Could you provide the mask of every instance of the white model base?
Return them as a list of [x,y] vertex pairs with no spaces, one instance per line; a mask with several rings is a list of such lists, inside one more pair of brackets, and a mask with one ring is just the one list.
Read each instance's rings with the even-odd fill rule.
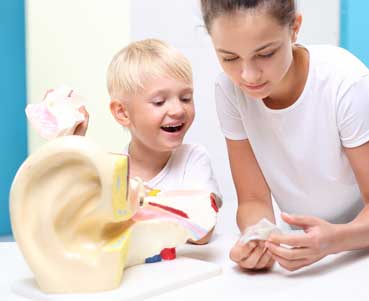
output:
[[47,294],[41,291],[33,278],[29,278],[18,281],[13,285],[13,292],[17,294],[32,300],[55,301],[112,301],[139,300],[150,297],[159,295],[168,291],[182,287],[192,283],[210,278],[220,274],[221,270],[220,266],[212,263],[185,257],[179,257],[171,261],[163,261],[156,263],[138,265],[125,269],[121,286],[114,290],[109,291],[85,294]]

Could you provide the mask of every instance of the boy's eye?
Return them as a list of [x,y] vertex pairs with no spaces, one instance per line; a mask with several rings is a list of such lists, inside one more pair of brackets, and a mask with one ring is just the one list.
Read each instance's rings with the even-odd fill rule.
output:
[[155,106],[162,106],[163,105],[165,101],[163,100],[156,100],[158,101],[154,101],[151,103]]
[[223,62],[230,62],[235,61],[240,57],[224,57],[222,58]]
[[191,102],[192,100],[192,96],[184,96],[180,98],[182,102]]

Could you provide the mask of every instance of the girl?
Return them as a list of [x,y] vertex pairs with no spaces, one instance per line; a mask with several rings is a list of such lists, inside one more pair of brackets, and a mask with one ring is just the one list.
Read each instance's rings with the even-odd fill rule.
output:
[[[259,269],[270,268],[275,260],[287,270],[295,270],[313,263],[330,254],[344,251],[369,247],[369,72],[365,65],[345,50],[331,46],[304,46],[295,44],[302,20],[301,14],[296,13],[294,0],[201,0],[204,21],[225,74],[221,74],[215,85],[217,109],[222,130],[226,138],[231,169],[238,196],[237,222],[241,230],[265,217],[275,223],[271,193],[282,210],[282,219],[290,225],[303,228],[306,233],[297,235],[273,235],[265,242],[252,241],[244,245],[237,241],[230,253],[231,259],[246,269]],[[293,248],[284,248],[285,243]]]

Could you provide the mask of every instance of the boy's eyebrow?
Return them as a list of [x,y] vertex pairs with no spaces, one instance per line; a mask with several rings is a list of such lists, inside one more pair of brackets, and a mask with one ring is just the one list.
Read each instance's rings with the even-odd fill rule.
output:
[[231,54],[236,55],[236,53],[222,49],[223,48],[218,48],[216,49],[219,53],[220,52],[227,54]]
[[[269,47],[277,43],[279,41],[275,41],[268,43],[254,50],[254,52],[257,52]],[[220,52],[227,54],[238,55],[235,53],[221,48],[217,48],[217,51]]]
[[[158,89],[153,91],[148,94],[148,98],[150,98],[156,95],[165,94],[169,92],[171,90],[165,89]],[[191,87],[187,87],[183,89],[179,92],[184,93],[193,93],[193,88]]]

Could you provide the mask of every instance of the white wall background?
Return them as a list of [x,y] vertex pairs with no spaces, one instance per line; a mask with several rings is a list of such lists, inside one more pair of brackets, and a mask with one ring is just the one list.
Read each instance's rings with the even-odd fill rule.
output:
[[[27,39],[27,82],[28,102],[32,103],[41,101],[47,89],[53,88],[65,83],[86,98],[86,105],[90,114],[90,124],[87,136],[95,140],[108,150],[117,152],[122,150],[122,146],[127,139],[127,134],[110,116],[108,95],[105,78],[107,66],[115,53],[130,42],[130,0],[110,0],[106,1],[96,0],[27,0],[26,5]],[[29,125],[29,152],[33,152],[44,142]]]
[[[63,83],[68,84],[87,98],[87,106],[91,116],[88,135],[108,150],[119,152],[128,138],[127,134],[117,125],[110,115],[108,108],[108,96],[105,85],[105,74],[107,66],[114,53],[132,40],[154,37],[166,40],[181,49],[193,64],[195,87],[195,97],[197,117],[186,138],[186,142],[195,142],[204,144],[210,152],[217,177],[222,186],[225,202],[235,203],[235,194],[229,170],[224,140],[219,129],[213,98],[213,82],[220,69],[209,38],[201,26],[201,18],[197,0],[110,0],[106,1],[96,0],[27,0],[27,22],[28,98],[29,102],[39,102],[47,89]],[[299,0],[298,5],[304,17],[304,22],[299,39],[301,43],[324,43],[337,44],[339,39],[339,0]],[[42,142],[30,128],[29,141],[30,151],[35,150]]]

